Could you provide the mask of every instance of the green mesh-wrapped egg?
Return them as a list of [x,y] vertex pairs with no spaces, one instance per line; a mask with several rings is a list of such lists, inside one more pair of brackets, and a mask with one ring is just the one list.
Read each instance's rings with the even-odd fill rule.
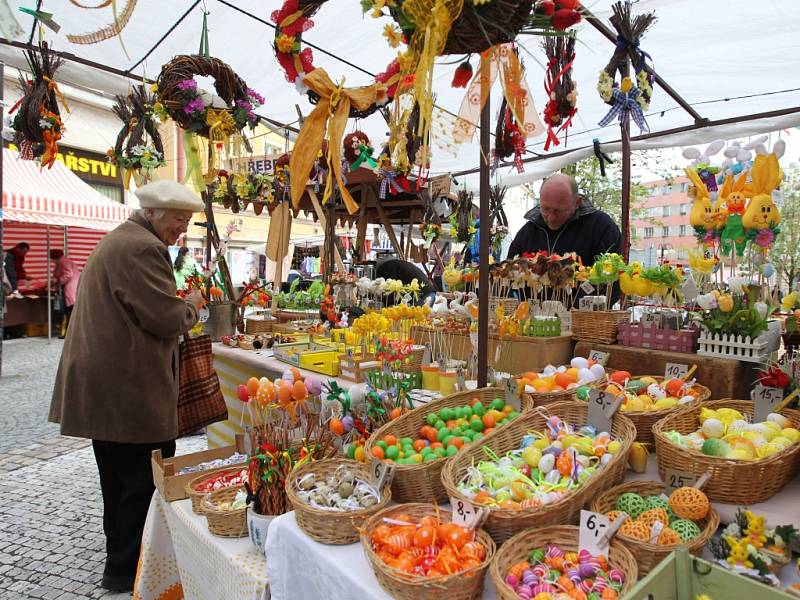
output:
[[666,511],[669,509],[668,503],[666,499],[661,496],[657,496],[648,496],[645,500],[646,506],[646,510],[652,510],[650,509],[660,508]]
[[684,542],[689,542],[700,536],[701,532],[700,528],[695,522],[685,519],[677,519],[670,524],[670,528],[678,534]]
[[646,510],[647,506],[645,500],[639,495],[635,493],[623,493],[617,500],[616,505],[616,509],[626,512],[632,519],[636,519],[640,514]]

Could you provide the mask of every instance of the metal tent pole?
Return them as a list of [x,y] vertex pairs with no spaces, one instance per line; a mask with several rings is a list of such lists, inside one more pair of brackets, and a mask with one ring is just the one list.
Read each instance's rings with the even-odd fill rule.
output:
[[50,225],[46,225],[46,250],[47,256],[46,260],[47,268],[47,312],[48,334],[48,343],[52,342],[52,309],[51,280],[50,246]]
[[482,109],[480,117],[480,187],[479,196],[480,200],[479,281],[478,357],[477,384],[479,388],[487,386],[488,374],[489,330],[489,198],[490,179],[489,174],[491,102],[488,69],[485,65],[486,61],[482,61],[481,94],[485,99],[485,103]]

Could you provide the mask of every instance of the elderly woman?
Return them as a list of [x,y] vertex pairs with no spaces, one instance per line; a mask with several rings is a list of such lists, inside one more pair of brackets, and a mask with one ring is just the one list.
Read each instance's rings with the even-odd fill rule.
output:
[[203,202],[185,186],[171,181],[155,181],[136,191],[142,208],[126,222],[104,237],[90,256],[83,271],[71,323],[60,360],[49,417],[51,421],[61,424],[61,434],[92,439],[103,498],[107,556],[101,586],[114,591],[128,591],[133,587],[145,519],[154,489],[150,463],[151,452],[159,448],[164,456],[174,456],[177,433],[178,363],[178,337],[197,323],[197,307],[201,301],[199,293],[189,295],[185,300],[177,296],[168,248],[186,231],[193,214],[203,209]]

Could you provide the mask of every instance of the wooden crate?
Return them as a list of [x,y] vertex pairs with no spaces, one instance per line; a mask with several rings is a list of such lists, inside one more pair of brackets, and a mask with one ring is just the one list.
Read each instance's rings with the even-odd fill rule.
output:
[[339,362],[339,373],[338,377],[356,383],[361,383],[366,381],[366,373],[372,370],[379,368],[379,363],[374,356],[361,357],[341,356]]
[[[182,500],[186,498],[185,485],[204,472],[210,473],[214,471],[228,469],[237,465],[228,465],[219,469],[211,469],[207,471],[194,471],[180,475],[176,474],[183,468],[218,459],[228,458],[236,452],[242,454],[246,453],[243,435],[237,433],[235,445],[205,450],[189,454],[164,459],[160,450],[153,450],[151,458],[151,462],[154,484],[163,498],[168,501]],[[247,467],[247,462],[240,463],[242,467]]]
[[596,350],[609,353],[607,367],[617,370],[624,370],[636,375],[663,375],[667,362],[699,366],[693,376],[698,382],[711,390],[711,399],[730,398],[749,398],[750,392],[757,378],[757,365],[749,363],[742,363],[736,360],[665,351],[615,345],[610,345],[581,341],[575,345],[575,356],[588,357],[590,350]]
[[686,329],[676,330],[638,323],[631,323],[626,322],[618,324],[617,343],[626,346],[646,348],[657,350],[687,353],[696,353],[698,348],[699,329],[695,327]]
[[[549,364],[558,366],[569,362],[573,355],[574,342],[569,334],[549,337],[539,337],[517,336],[513,338],[500,340],[497,335],[491,334],[489,340],[489,363],[499,370],[510,373],[521,373],[532,370],[540,370]],[[451,354],[450,358],[464,361],[469,360],[472,352],[472,345],[468,334],[447,333]],[[429,346],[432,333],[423,328],[413,327],[410,334],[416,343]],[[511,345],[507,350],[501,350],[503,359],[500,365],[494,364],[497,348],[499,343]]]
[[749,578],[730,571],[718,565],[690,555],[684,547],[675,551],[658,565],[629,592],[625,596],[625,600],[697,600],[702,594],[714,599],[734,598],[766,600],[789,600],[797,597]]

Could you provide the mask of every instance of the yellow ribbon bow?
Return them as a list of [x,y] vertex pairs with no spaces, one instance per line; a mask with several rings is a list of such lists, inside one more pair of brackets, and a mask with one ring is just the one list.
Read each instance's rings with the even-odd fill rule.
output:
[[316,68],[303,78],[303,84],[320,96],[317,106],[306,119],[297,139],[290,159],[291,197],[294,208],[297,209],[305,189],[305,185],[322,144],[327,130],[327,161],[330,166],[323,203],[328,199],[332,190],[332,176],[336,178],[343,200],[350,214],[357,212],[358,206],[343,183],[341,172],[341,155],[342,140],[351,107],[360,110],[365,110],[376,102],[379,86],[375,84],[368,86],[352,88],[343,88],[334,84],[323,68]]

